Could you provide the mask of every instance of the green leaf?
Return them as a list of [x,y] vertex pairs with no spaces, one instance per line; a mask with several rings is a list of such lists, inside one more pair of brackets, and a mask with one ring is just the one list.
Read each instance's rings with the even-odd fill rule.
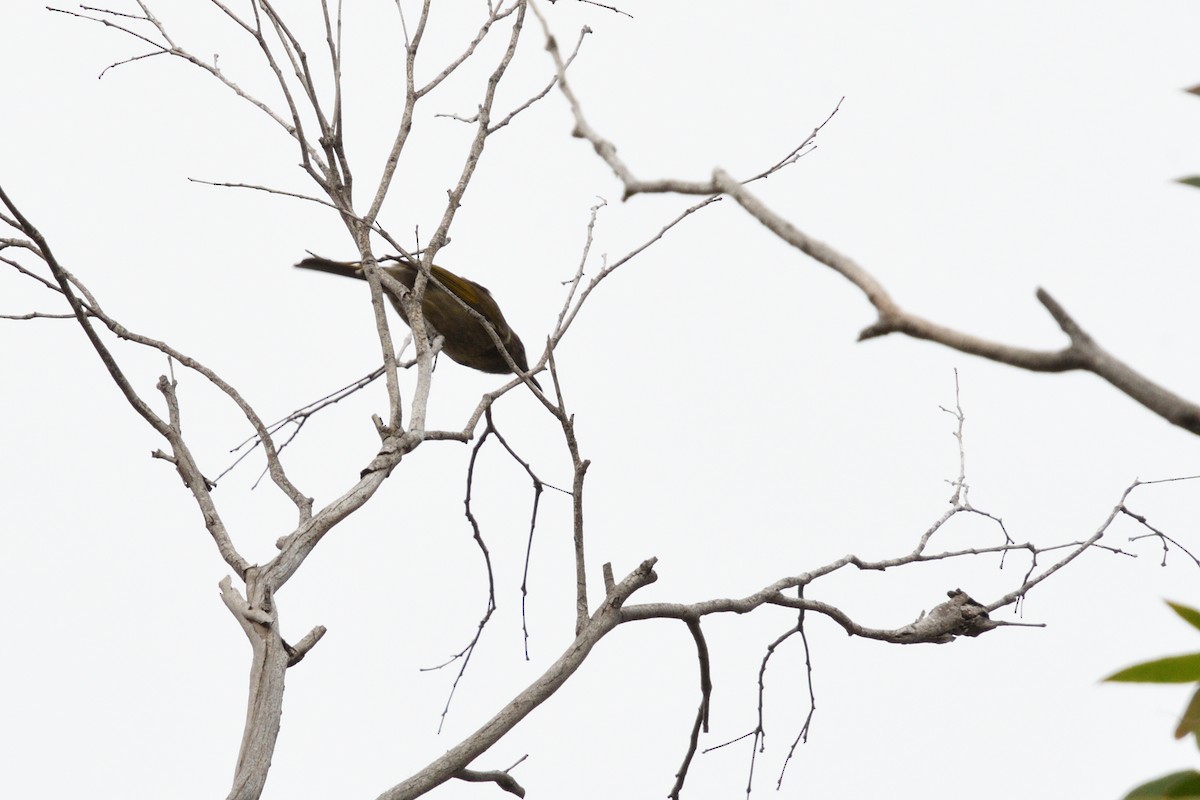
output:
[[[1190,734],[1195,734],[1200,728],[1200,689],[1197,689],[1182,717],[1175,732],[1175,739],[1181,739]],[[1200,745],[1200,735],[1197,738],[1197,744]]]
[[[1185,605],[1167,601],[1168,605],[1182,618],[1195,628],[1200,630],[1200,611]],[[1196,185],[1200,185],[1200,177],[1192,179],[1198,182]]]
[[1191,176],[1189,177],[1176,179],[1176,182],[1182,184],[1195,187],[1200,188],[1200,176]]
[[1131,666],[1117,672],[1103,680],[1111,682],[1181,683],[1200,681],[1200,653],[1169,657]]
[[1187,798],[1200,798],[1200,773],[1192,770],[1188,770],[1171,774],[1142,785],[1134,789],[1123,798],[1123,800],[1158,800],[1162,798],[1174,798],[1178,799]]

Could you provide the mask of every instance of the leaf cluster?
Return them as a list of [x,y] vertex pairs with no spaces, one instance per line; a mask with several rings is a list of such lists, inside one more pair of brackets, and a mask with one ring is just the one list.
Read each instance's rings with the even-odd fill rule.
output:
[[[1197,687],[1175,731],[1175,738],[1180,739],[1192,735],[1200,748],[1200,652],[1187,654],[1166,657],[1130,666],[1104,679],[1111,682],[1158,683],[1196,683]],[[1137,787],[1125,796],[1124,800],[1154,800],[1158,798],[1200,798],[1200,771],[1184,770],[1154,780]],[[1168,605],[1183,619],[1200,631],[1200,610],[1168,601]]]

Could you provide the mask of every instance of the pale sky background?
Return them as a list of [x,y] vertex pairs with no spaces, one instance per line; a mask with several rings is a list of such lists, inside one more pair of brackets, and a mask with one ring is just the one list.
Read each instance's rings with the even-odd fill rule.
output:
[[[1200,170],[1200,99],[1181,90],[1200,81],[1196,3],[621,2],[634,19],[568,0],[544,8],[565,48],[592,26],[571,78],[591,120],[640,177],[705,178],[715,165],[745,176],[774,163],[845,99],[814,153],[754,191],[801,229],[859,260],[910,311],[1011,344],[1055,348],[1065,340],[1033,295],[1043,285],[1112,353],[1183,396],[1200,399],[1196,336],[1200,194],[1171,180]],[[868,559],[902,555],[943,511],[958,464],[947,406],[960,373],[973,501],[1042,545],[1088,536],[1132,481],[1200,473],[1197,442],[1090,375],[1034,375],[900,337],[854,343],[874,313],[854,287],[786,246],[726,201],[688,221],[598,289],[557,356],[586,457],[589,567],[594,587],[607,560],[621,576],[653,554],[660,578],[634,601],[739,596],[852,551]],[[0,463],[7,639],[0,684],[0,797],[218,798],[227,793],[243,725],[250,647],[216,592],[225,567],[173,469],[147,456],[163,444],[125,404],[73,322],[0,322],[5,391]],[[272,420],[372,369],[379,358],[364,286],[290,268],[307,250],[349,258],[353,247],[333,212],[293,200],[188,183],[189,177],[310,191],[291,140],[198,69],[157,57],[98,73],[146,48],[112,31],[17,1],[0,10],[3,129],[0,182],[110,313],[135,330],[167,340],[217,370]],[[901,647],[850,638],[828,620],[810,618],[818,712],[778,794],[774,780],[807,710],[802,652],[796,640],[777,653],[767,679],[767,749],[757,759],[754,798],[1116,798],[1140,781],[1197,764],[1195,745],[1170,738],[1189,689],[1100,685],[1101,676],[1144,658],[1198,649],[1200,639],[1161,600],[1200,604],[1200,569],[1143,541],[1132,559],[1093,552],[1029,595],[1023,618],[1046,629],[1011,628],[944,646]],[[294,641],[318,623],[330,632],[289,678],[268,798],[372,798],[453,745],[540,673],[571,640],[570,504],[545,494],[530,579],[531,662],[522,658],[519,589],[531,492],[522,471],[492,446],[482,459],[477,506],[495,562],[499,606],[440,736],[434,735],[452,673],[418,673],[466,644],[483,609],[487,584],[461,508],[467,446],[429,442],[404,462],[374,500],[329,536],[279,596],[285,634]],[[491,141],[439,263],[488,285],[533,353],[551,327],[581,250],[590,207],[603,197],[588,274],[642,242],[690,201],[643,197],[621,204],[618,184],[585,144],[571,138],[566,103],[555,92]],[[685,748],[699,691],[693,647],[684,625],[658,622],[616,630],[565,688],[473,766],[500,769],[529,754],[515,774],[534,798],[665,797]],[[348,143],[365,199],[399,117],[400,31],[392,1],[349,0],[346,4]],[[807,592],[878,628],[904,625],[959,586],[986,603],[1018,584],[1027,562],[1014,557],[1004,572],[989,558],[820,581]],[[432,114],[474,112],[483,63],[426,101],[382,221],[397,236],[432,232],[462,162],[467,126]],[[322,504],[350,483],[378,445],[369,416],[386,408],[380,386],[315,417],[285,455],[295,481]],[[792,624],[789,612],[706,620],[715,668],[710,747],[753,729],[757,668],[766,644]],[[244,554],[265,561],[294,516],[252,463],[223,479],[216,496]],[[274,101],[254,52],[203,0],[161,0],[154,7],[185,44]],[[195,376],[179,371],[185,428],[208,474],[220,473],[248,429],[233,408]],[[548,482],[570,484],[558,429],[529,396],[515,391],[495,409],[503,431]],[[1196,549],[1200,484],[1143,487],[1130,506]],[[442,361],[435,376],[430,425],[455,428],[498,379]],[[697,757],[684,796],[702,800],[744,797],[749,741]],[[469,40],[483,3],[436,3],[424,76]],[[504,112],[546,83],[552,66],[532,19],[496,108]],[[0,273],[0,313],[62,310],[51,296],[13,273]],[[139,389],[152,399],[163,359],[119,346]],[[994,545],[994,530],[962,523],[943,533],[945,546]],[[317,33],[316,3],[280,2],[305,36]],[[449,783],[436,797],[500,798],[495,786]],[[490,71],[501,37],[481,50]],[[1112,543],[1141,531],[1123,522]]]

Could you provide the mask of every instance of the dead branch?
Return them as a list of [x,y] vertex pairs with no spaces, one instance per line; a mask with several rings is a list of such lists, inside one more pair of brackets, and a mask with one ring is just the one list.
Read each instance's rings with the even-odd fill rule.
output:
[[1157,415],[1194,434],[1200,435],[1200,406],[1151,381],[1099,346],[1048,292],[1040,288],[1035,295],[1068,337],[1069,345],[1056,351],[1041,351],[1007,345],[948,328],[901,309],[877,279],[848,256],[806,234],[765,205],[746,188],[746,181],[738,181],[720,168],[714,168],[711,179],[699,181],[672,179],[640,180],[617,155],[617,147],[598,133],[585,119],[580,101],[566,80],[565,65],[556,40],[536,5],[532,7],[543,27],[548,49],[557,69],[560,90],[570,106],[575,122],[572,135],[586,140],[622,183],[625,200],[639,194],[725,195],[731,197],[768,230],[814,260],[829,267],[860,289],[875,309],[879,318],[859,333],[859,341],[894,333],[932,341],[956,350],[1031,371],[1058,372],[1081,370],[1092,372]]
[[489,415],[487,427],[474,446],[468,463],[464,504],[464,514],[471,527],[473,538],[482,556],[486,570],[488,594],[485,611],[470,642],[461,650],[445,662],[434,667],[421,669],[427,671],[442,669],[461,658],[460,668],[452,684],[440,717],[437,733],[441,733],[454,696],[486,627],[496,609],[495,582],[490,552],[483,538],[481,527],[472,510],[471,503],[475,472],[479,453],[491,434],[495,432]]
[[672,800],[679,800],[688,771],[698,747],[699,736],[702,731],[707,733],[709,729],[709,718],[712,688],[710,659],[707,645],[699,620],[687,620],[686,623],[695,643],[699,667],[701,698],[682,763],[675,776],[675,782],[668,796]]
[[510,701],[485,724],[414,775],[380,795],[378,800],[413,800],[453,777],[494,744],[535,708],[555,693],[582,664],[593,647],[620,622],[622,606],[634,592],[658,579],[653,570],[655,559],[651,558],[643,562],[616,585],[563,653],[543,674]]
[[807,742],[813,719],[815,715],[816,703],[813,673],[812,655],[805,626],[806,616],[805,611],[801,610],[798,615],[797,627],[804,649],[807,688],[809,701],[809,710],[782,763],[776,785],[776,791],[780,790],[788,766],[799,744]]
[[525,797],[525,789],[507,772],[497,770],[485,771],[477,771],[463,768],[454,774],[454,778],[468,782],[494,782],[500,788],[509,793],[521,798]]

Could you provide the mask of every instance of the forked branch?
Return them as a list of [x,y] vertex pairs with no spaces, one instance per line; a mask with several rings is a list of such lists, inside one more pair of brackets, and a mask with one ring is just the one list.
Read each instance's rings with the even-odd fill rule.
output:
[[536,5],[532,5],[546,35],[547,46],[558,72],[558,85],[574,116],[573,136],[587,140],[622,184],[626,200],[638,194],[724,195],[732,198],[770,231],[806,255],[837,272],[861,290],[878,314],[877,320],[859,333],[859,341],[894,333],[935,342],[953,349],[1031,371],[1058,372],[1081,370],[1092,372],[1154,413],[1196,435],[1200,435],[1200,405],[1179,396],[1143,376],[1099,346],[1045,289],[1037,289],[1037,297],[1068,337],[1069,345],[1057,350],[1031,350],[988,340],[946,327],[903,310],[873,275],[843,253],[803,232],[767,206],[747,189],[746,184],[717,167],[708,180],[641,179],[619,158],[615,144],[602,136],[586,119],[581,102],[567,80],[564,61],[555,38]]

